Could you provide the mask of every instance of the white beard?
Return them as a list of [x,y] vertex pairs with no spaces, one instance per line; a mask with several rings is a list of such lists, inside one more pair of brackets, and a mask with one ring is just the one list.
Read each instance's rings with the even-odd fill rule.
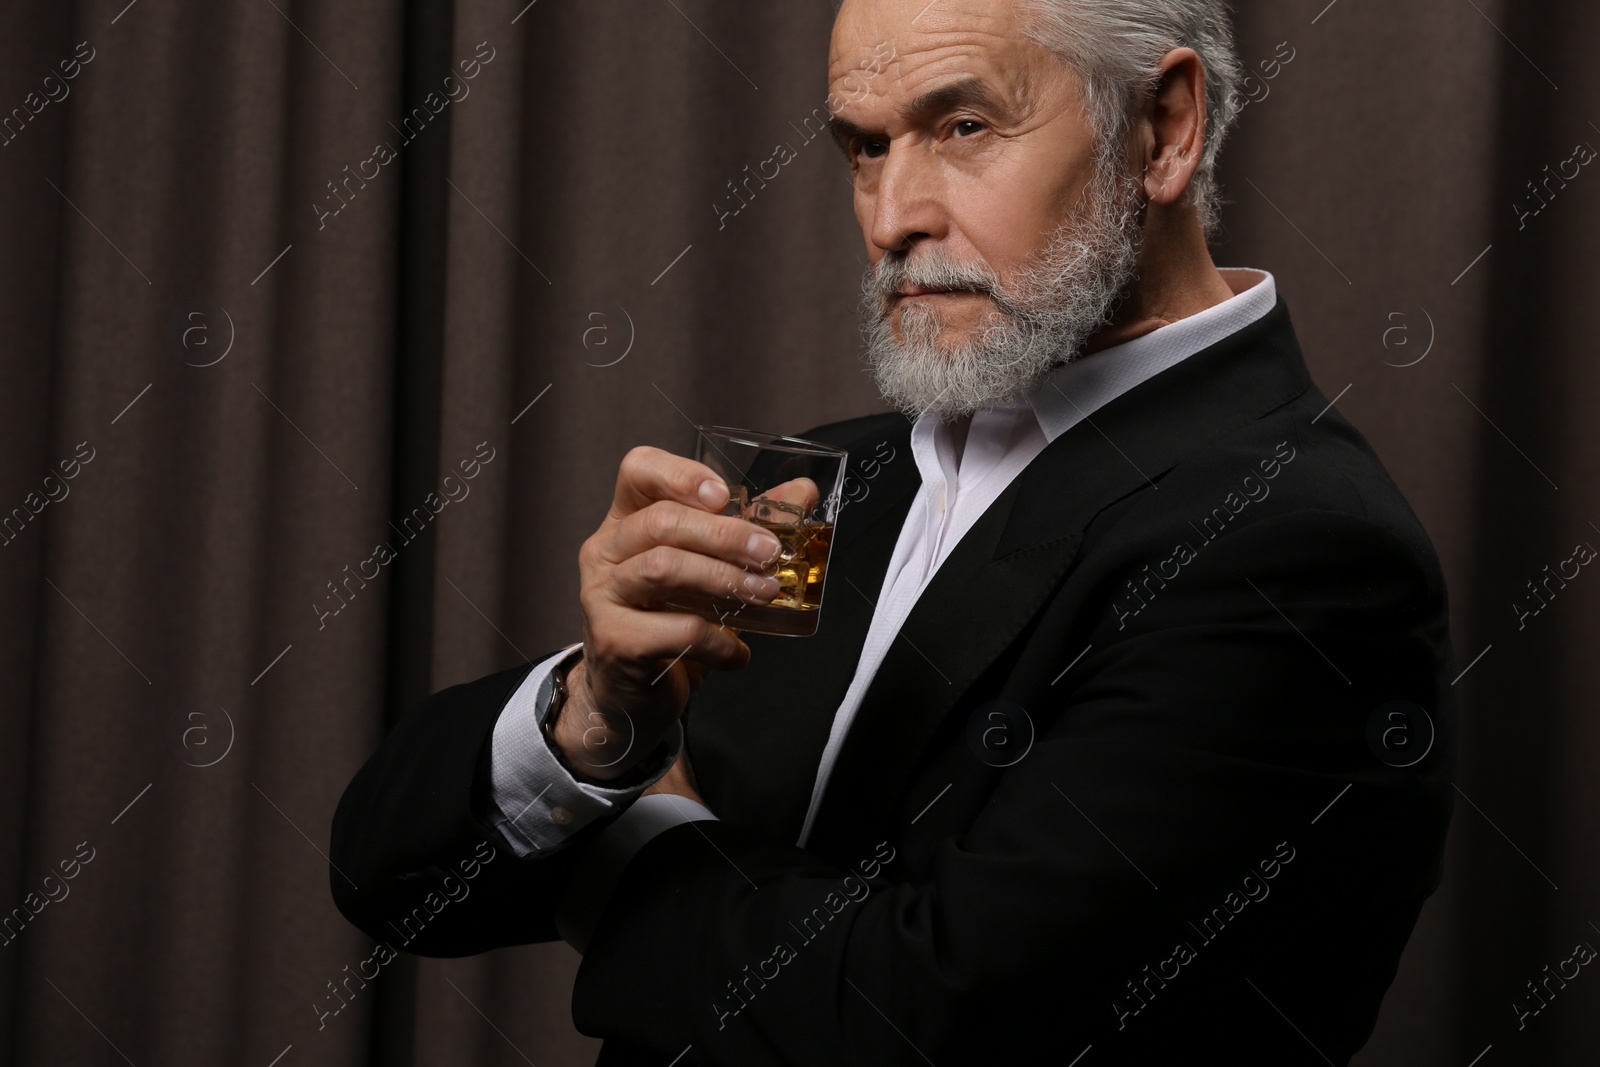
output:
[[[1141,184],[1102,165],[1084,196],[1088,209],[1060,224],[1043,250],[1030,257],[1006,286],[986,263],[957,264],[932,245],[910,261],[908,252],[889,252],[862,279],[862,311],[865,354],[883,398],[911,417],[932,411],[946,420],[1020,399],[1057,367],[1078,357],[1084,343],[1108,321],[1135,276],[1140,239]],[[952,341],[937,309],[932,304],[896,302],[893,296],[907,286],[969,289],[987,295],[992,306],[964,340]],[[899,303],[900,337],[896,338],[892,323],[895,303]]]

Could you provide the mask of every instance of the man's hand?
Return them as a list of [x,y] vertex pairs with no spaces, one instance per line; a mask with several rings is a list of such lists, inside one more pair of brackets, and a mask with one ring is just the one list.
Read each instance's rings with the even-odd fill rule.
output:
[[723,602],[733,611],[745,603],[768,604],[778,592],[778,581],[764,573],[779,551],[778,539],[743,519],[719,514],[729,499],[728,488],[709,466],[643,445],[628,452],[620,465],[612,507],[598,530],[583,543],[578,555],[584,655],[568,678],[568,703],[558,719],[554,737],[565,758],[582,773],[603,780],[622,776],[648,754],[677,719],[707,669],[739,669],[749,660],[749,649],[730,628],[669,607],[669,601],[681,604]]

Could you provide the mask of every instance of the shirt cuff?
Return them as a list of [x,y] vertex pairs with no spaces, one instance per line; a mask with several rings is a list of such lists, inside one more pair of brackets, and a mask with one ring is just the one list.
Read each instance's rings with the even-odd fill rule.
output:
[[645,779],[623,787],[609,787],[576,780],[551,751],[536,716],[535,698],[544,679],[556,667],[566,665],[581,649],[581,641],[536,664],[506,703],[492,732],[490,765],[491,803],[490,820],[518,857],[558,850],[590,823],[627,807],[650,785],[666,774],[682,750],[682,725],[675,724],[666,736],[666,757]]
[[621,874],[635,854],[657,835],[682,823],[718,819],[711,811],[696,801],[675,794],[659,793],[639,798],[617,819],[586,846],[576,864],[569,883],[555,913],[556,927],[562,938],[580,953],[584,951]]

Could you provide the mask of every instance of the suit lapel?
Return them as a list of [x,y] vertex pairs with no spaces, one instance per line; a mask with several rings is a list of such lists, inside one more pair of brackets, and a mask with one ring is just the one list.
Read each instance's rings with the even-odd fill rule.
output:
[[[908,616],[867,691],[833,769],[808,844],[832,854],[852,856],[896,821],[905,789],[942,719],[1042,609],[1073,565],[1087,524],[1104,508],[1133,493],[1157,490],[1160,479],[1200,442],[1276,408],[1311,386],[1282,301],[1264,318],[1125,393],[1051,442],[993,503],[942,564]],[[850,626],[855,652],[846,656],[853,674],[871,611]],[[872,590],[880,586],[887,558],[876,566]],[[828,595],[837,603],[841,590],[830,581]]]

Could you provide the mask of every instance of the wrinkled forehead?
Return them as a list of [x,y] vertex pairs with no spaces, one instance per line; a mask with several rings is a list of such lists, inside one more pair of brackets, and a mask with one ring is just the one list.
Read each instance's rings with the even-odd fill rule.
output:
[[1059,69],[1047,50],[1030,39],[1012,0],[845,0],[835,22],[830,45],[828,74],[830,89],[845,97],[860,98],[863,69],[871,73],[871,95],[894,95],[944,76],[974,76],[1002,88],[1019,89],[1051,69]]

